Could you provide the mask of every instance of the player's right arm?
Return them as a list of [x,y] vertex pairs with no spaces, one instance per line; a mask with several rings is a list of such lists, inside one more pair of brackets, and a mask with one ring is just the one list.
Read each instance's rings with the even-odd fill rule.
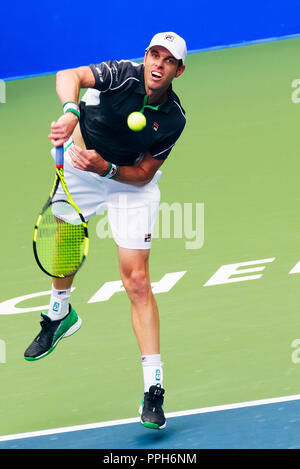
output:
[[[62,104],[69,102],[74,102],[78,104],[80,88],[93,88],[95,85],[95,79],[90,67],[84,66],[78,68],[59,71],[56,75],[56,90]],[[72,134],[78,122],[78,118],[75,114],[68,112],[61,116],[56,122],[52,122],[49,137],[53,145],[59,146],[66,142]]]
[[94,75],[91,70],[89,66],[84,66],[73,69],[69,69],[58,72],[56,76],[56,90],[62,104],[69,101],[78,103],[80,88],[93,88],[95,85],[95,80]]

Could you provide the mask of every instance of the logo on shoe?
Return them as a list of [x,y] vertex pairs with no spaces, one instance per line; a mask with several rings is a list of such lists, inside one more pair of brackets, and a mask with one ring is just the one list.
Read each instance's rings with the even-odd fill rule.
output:
[[60,305],[60,303],[58,302],[54,302],[53,307],[54,308],[52,308],[54,312],[58,312]]

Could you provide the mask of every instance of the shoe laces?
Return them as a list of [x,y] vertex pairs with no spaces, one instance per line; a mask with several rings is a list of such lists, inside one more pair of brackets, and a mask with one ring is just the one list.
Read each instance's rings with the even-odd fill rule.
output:
[[161,387],[157,385],[155,390],[154,391],[150,388],[149,392],[145,394],[145,402],[147,403],[147,407],[152,407],[153,412],[159,410],[160,410],[161,407],[163,403],[163,397],[164,391]]
[[51,319],[46,316],[42,315],[42,319],[43,318],[41,322],[40,323],[41,326],[43,330],[47,330],[51,325],[52,322]]

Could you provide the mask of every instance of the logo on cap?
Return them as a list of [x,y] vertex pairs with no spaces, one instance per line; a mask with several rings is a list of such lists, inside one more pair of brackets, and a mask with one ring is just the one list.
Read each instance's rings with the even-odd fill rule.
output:
[[171,42],[176,38],[174,36],[170,34],[166,34],[165,38],[164,39],[169,41]]

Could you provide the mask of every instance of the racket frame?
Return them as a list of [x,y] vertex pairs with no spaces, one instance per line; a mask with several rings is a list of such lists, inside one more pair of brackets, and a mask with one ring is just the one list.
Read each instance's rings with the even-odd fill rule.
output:
[[[56,160],[56,173],[54,182],[49,195],[48,199],[42,209],[36,221],[33,233],[33,250],[35,259],[37,263],[41,270],[49,276],[56,278],[65,278],[73,276],[79,269],[82,265],[87,256],[89,248],[89,239],[88,234],[87,223],[84,218],[81,212],[75,203],[69,191],[65,180],[63,166],[63,155],[64,150],[63,147],[58,147],[56,150],[57,155]],[[82,260],[75,270],[67,274],[55,275],[49,272],[44,268],[40,262],[37,251],[37,239],[39,226],[41,222],[43,215],[49,206],[52,205],[54,196],[57,190],[59,184],[60,182],[63,189],[67,196],[67,200],[70,205],[74,208],[81,220],[81,224],[83,228],[84,232],[84,243]],[[61,201],[66,202],[66,199]]]

